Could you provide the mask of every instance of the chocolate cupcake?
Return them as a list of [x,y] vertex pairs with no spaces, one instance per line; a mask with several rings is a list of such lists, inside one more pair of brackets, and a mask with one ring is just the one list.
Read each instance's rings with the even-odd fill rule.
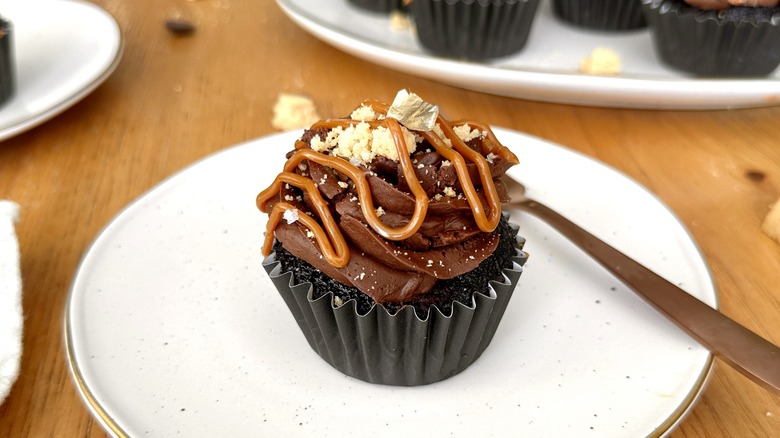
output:
[[13,94],[15,90],[15,69],[13,39],[12,40],[13,31],[12,26],[10,22],[0,17],[0,104],[5,103]]
[[434,54],[448,57],[475,60],[483,60],[511,55],[522,50],[526,44],[540,0],[414,0],[409,6],[410,14],[415,21],[418,39],[423,47]]
[[639,0],[553,0],[553,10],[555,15],[564,22],[588,29],[607,31],[625,31],[639,29],[646,27],[646,23]]
[[472,121],[449,122],[438,114],[438,109],[403,91],[391,106],[375,101],[366,101],[347,118],[320,121],[304,132],[273,184],[257,196],[258,208],[269,214],[263,251],[267,257],[263,264],[312,348],[327,362],[345,374],[373,383],[409,386],[433,383],[457,374],[473,363],[490,343],[519,278],[526,257],[516,228],[501,211],[501,203],[508,200],[501,177],[518,159],[496,139],[488,127]]
[[729,6],[740,2],[729,0],[640,0],[649,25],[652,29],[655,50],[662,62],[671,67],[698,76],[729,77],[759,77],[768,75],[774,71],[780,63],[780,8],[777,0],[757,0],[751,3],[760,6]]
[[349,3],[365,10],[382,13],[389,13],[402,8],[402,0],[348,0]]

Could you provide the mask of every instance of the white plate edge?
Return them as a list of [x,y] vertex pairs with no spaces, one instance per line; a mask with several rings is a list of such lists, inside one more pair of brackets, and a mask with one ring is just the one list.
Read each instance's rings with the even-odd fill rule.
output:
[[16,124],[0,129],[0,142],[16,136],[40,125],[50,120],[60,114],[74,105],[90,94],[106,80],[115,71],[121,60],[124,52],[125,43],[121,29],[113,16],[105,10],[101,8],[97,5],[83,0],[60,0],[61,3],[71,3],[80,7],[85,7],[92,8],[97,12],[105,17],[108,23],[111,23],[116,29],[116,46],[115,53],[111,61],[98,77],[66,99],[35,116]]

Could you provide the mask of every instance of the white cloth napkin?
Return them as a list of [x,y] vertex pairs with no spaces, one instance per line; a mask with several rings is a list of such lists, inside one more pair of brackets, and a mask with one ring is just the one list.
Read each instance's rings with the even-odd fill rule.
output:
[[14,224],[18,218],[19,206],[13,202],[0,200],[0,405],[5,399],[18,375],[22,348],[22,327],[23,321],[21,297],[21,281],[19,257],[19,249],[14,228]]

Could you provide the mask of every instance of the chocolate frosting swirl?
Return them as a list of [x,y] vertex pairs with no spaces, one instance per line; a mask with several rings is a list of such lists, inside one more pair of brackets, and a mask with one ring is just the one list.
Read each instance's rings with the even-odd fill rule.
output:
[[[258,195],[258,207],[269,214],[264,253],[269,254],[274,234],[287,250],[343,284],[356,287],[379,303],[404,301],[428,291],[438,279],[449,279],[473,270],[496,249],[500,238],[493,232],[500,217],[500,203],[508,201],[505,187],[499,178],[518,161],[514,154],[498,142],[489,127],[469,121],[449,122],[440,116],[433,131],[413,131],[401,126],[396,119],[385,117],[389,106],[375,101],[367,101],[358,109],[373,115],[369,120],[338,119],[319,122],[306,131],[290,153],[284,170],[270,187]],[[388,129],[392,136],[396,159],[381,155],[371,156],[369,160],[338,156],[333,148],[315,151],[337,131],[354,128],[361,123],[367,123],[369,130]]]

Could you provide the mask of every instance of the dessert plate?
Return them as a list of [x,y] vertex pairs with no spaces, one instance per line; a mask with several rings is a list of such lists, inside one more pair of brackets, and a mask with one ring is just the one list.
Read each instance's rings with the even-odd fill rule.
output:
[[[463,88],[510,97],[561,103],[598,106],[661,109],[719,109],[773,105],[780,103],[780,68],[768,77],[755,79],[696,79],[669,69],[660,63],[653,50],[650,32],[646,30],[623,33],[608,33],[582,30],[562,23],[554,17],[550,0],[542,0],[525,48],[517,54],[485,63],[470,62],[431,55],[419,45],[412,30],[393,30],[389,16],[362,11],[341,0],[313,2],[308,0],[276,0],[280,7],[292,20],[314,36],[341,50],[379,65]],[[598,47],[610,48],[621,56],[622,74],[618,76],[596,76],[579,73],[579,63]]]
[[14,31],[16,75],[17,85],[15,95],[0,107],[0,140],[4,140],[37,126],[59,114],[85,97],[101,84],[115,69],[120,60],[123,46],[119,27],[111,15],[92,3],[72,0],[40,0],[22,1],[0,0],[0,13],[12,22]]
[[[218,153],[176,174],[132,203],[105,227],[86,253],[75,276],[66,309],[64,327],[70,368],[89,408],[114,435],[127,436],[397,436],[400,426],[421,436],[661,436],[680,421],[702,391],[712,365],[712,356],[545,224],[519,211],[510,211],[528,242],[529,262],[491,345],[471,367],[444,382],[413,388],[373,385],[339,374],[312,351],[260,264],[265,215],[256,210],[254,197],[274,179],[299,133],[289,132],[259,139]],[[496,129],[496,135],[520,157],[521,164],[509,172],[527,185],[528,192],[711,305],[716,305],[716,293],[706,263],[689,234],[669,209],[644,188],[611,168],[557,145],[505,129]]]

